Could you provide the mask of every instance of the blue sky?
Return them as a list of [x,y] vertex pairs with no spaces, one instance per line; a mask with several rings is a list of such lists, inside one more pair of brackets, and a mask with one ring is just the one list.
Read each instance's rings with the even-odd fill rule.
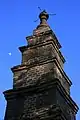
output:
[[[58,38],[58,39],[62,46],[62,48],[61,50],[66,60],[66,62],[64,66],[64,69],[67,74],[70,78],[73,84],[71,88],[71,95],[74,101],[80,106],[80,75],[80,49],[80,0],[54,0],[56,1],[50,0],[4,0],[0,0],[0,120],[2,120],[4,117],[5,112],[6,102],[3,95],[3,91],[12,88],[13,81],[12,74],[10,68],[21,63],[21,54],[18,49],[18,47],[23,45],[27,44],[25,37],[32,34],[33,28],[34,30],[39,23],[39,21],[35,22],[34,22],[38,17],[39,12],[41,11],[36,7],[40,5],[41,9],[46,9],[48,13],[56,13],[56,16],[50,16],[50,18],[48,22],[52,29],[55,33]],[[77,115],[77,120],[79,120],[80,114],[80,110]],[[12,54],[11,56],[7,53],[11,52]]]

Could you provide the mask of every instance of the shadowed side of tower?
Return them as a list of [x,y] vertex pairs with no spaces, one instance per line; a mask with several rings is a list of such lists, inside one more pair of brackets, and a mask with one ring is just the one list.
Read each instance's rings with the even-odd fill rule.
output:
[[28,41],[28,45],[20,47],[19,48],[22,54],[22,58],[21,65],[14,66],[12,69],[13,75],[13,88],[4,92],[5,97],[7,101],[5,116],[4,120],[25,120],[29,119],[33,120],[37,119],[64,120],[75,120],[76,118],[76,114],[78,110],[78,106],[76,104],[72,99],[70,96],[70,87],[72,83],[66,74],[63,69],[63,66],[65,62],[65,59],[60,51],[61,46],[56,36],[47,23],[48,17],[49,19],[49,15],[45,10],[40,13],[39,17],[40,19],[40,23],[34,31],[33,29],[33,35],[31,36],[26,37],[27,41]]

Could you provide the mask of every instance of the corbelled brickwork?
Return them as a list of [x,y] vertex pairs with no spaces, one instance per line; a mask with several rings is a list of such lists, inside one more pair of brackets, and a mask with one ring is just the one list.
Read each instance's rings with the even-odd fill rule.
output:
[[56,36],[47,23],[47,18],[48,20],[49,16],[46,11],[42,11],[39,16],[40,20],[40,24],[37,27],[33,32],[33,35],[31,36],[26,37],[27,41],[28,41],[28,45],[20,47],[19,48],[22,54],[22,58],[21,65],[15,66],[11,69],[13,73],[13,89],[4,92],[5,97],[7,101],[7,104],[5,116],[4,120],[17,120],[38,119],[44,119],[63,120],[76,120],[75,116],[78,110],[78,108],[76,104],[72,99],[70,96],[70,87],[72,83],[66,74],[63,69],[65,61],[64,57],[60,51],[61,46]]

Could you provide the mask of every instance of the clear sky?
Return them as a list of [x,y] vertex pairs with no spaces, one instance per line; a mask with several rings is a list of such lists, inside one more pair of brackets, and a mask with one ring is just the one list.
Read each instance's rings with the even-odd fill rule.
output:
[[[38,17],[39,12],[40,12],[37,6],[40,6],[42,10],[43,9],[47,9],[45,10],[49,13],[56,13],[56,16],[50,16],[50,18],[48,22],[52,29],[54,31],[58,38],[60,43],[61,43],[62,47],[61,51],[62,51],[64,56],[66,60],[66,62],[64,66],[64,69],[67,74],[70,78],[73,84],[71,88],[71,95],[74,101],[80,106],[80,59],[80,0],[28,0],[0,0],[0,120],[2,120],[4,117],[6,105],[6,102],[3,95],[3,91],[12,88],[13,81],[12,74],[10,68],[16,65],[20,64],[21,60],[21,55],[17,47],[27,44],[25,37],[32,34],[33,29],[39,24],[39,21],[35,22],[34,22]],[[79,120],[80,118],[80,110],[77,115],[77,120]],[[9,55],[10,51],[12,54],[13,55]]]

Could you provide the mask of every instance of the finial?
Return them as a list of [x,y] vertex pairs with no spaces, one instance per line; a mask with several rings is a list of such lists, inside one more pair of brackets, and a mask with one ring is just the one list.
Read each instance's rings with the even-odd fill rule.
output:
[[57,14],[49,14],[45,11],[47,10],[44,10],[42,11],[43,10],[39,7],[37,8],[41,11],[43,12],[40,13],[39,16],[39,18],[33,22],[37,22],[39,19],[40,17],[40,23],[43,23],[44,19],[46,23],[47,19],[48,21],[49,15],[51,15],[49,16],[55,15]]
[[[41,11],[41,8],[39,7],[38,7],[41,12],[40,13],[39,15],[40,23],[37,27],[37,29],[45,28],[49,29],[48,28],[50,29],[49,25],[47,23],[48,18],[49,20],[49,15],[56,15],[54,14],[48,14],[46,11],[46,10]],[[35,21],[36,22],[38,19]]]
[[40,20],[40,24],[46,24],[47,19],[48,21],[49,15],[44,9],[39,15]]
[[40,20],[42,21],[42,19],[45,19],[47,21],[49,17],[49,15],[44,9],[39,15]]

